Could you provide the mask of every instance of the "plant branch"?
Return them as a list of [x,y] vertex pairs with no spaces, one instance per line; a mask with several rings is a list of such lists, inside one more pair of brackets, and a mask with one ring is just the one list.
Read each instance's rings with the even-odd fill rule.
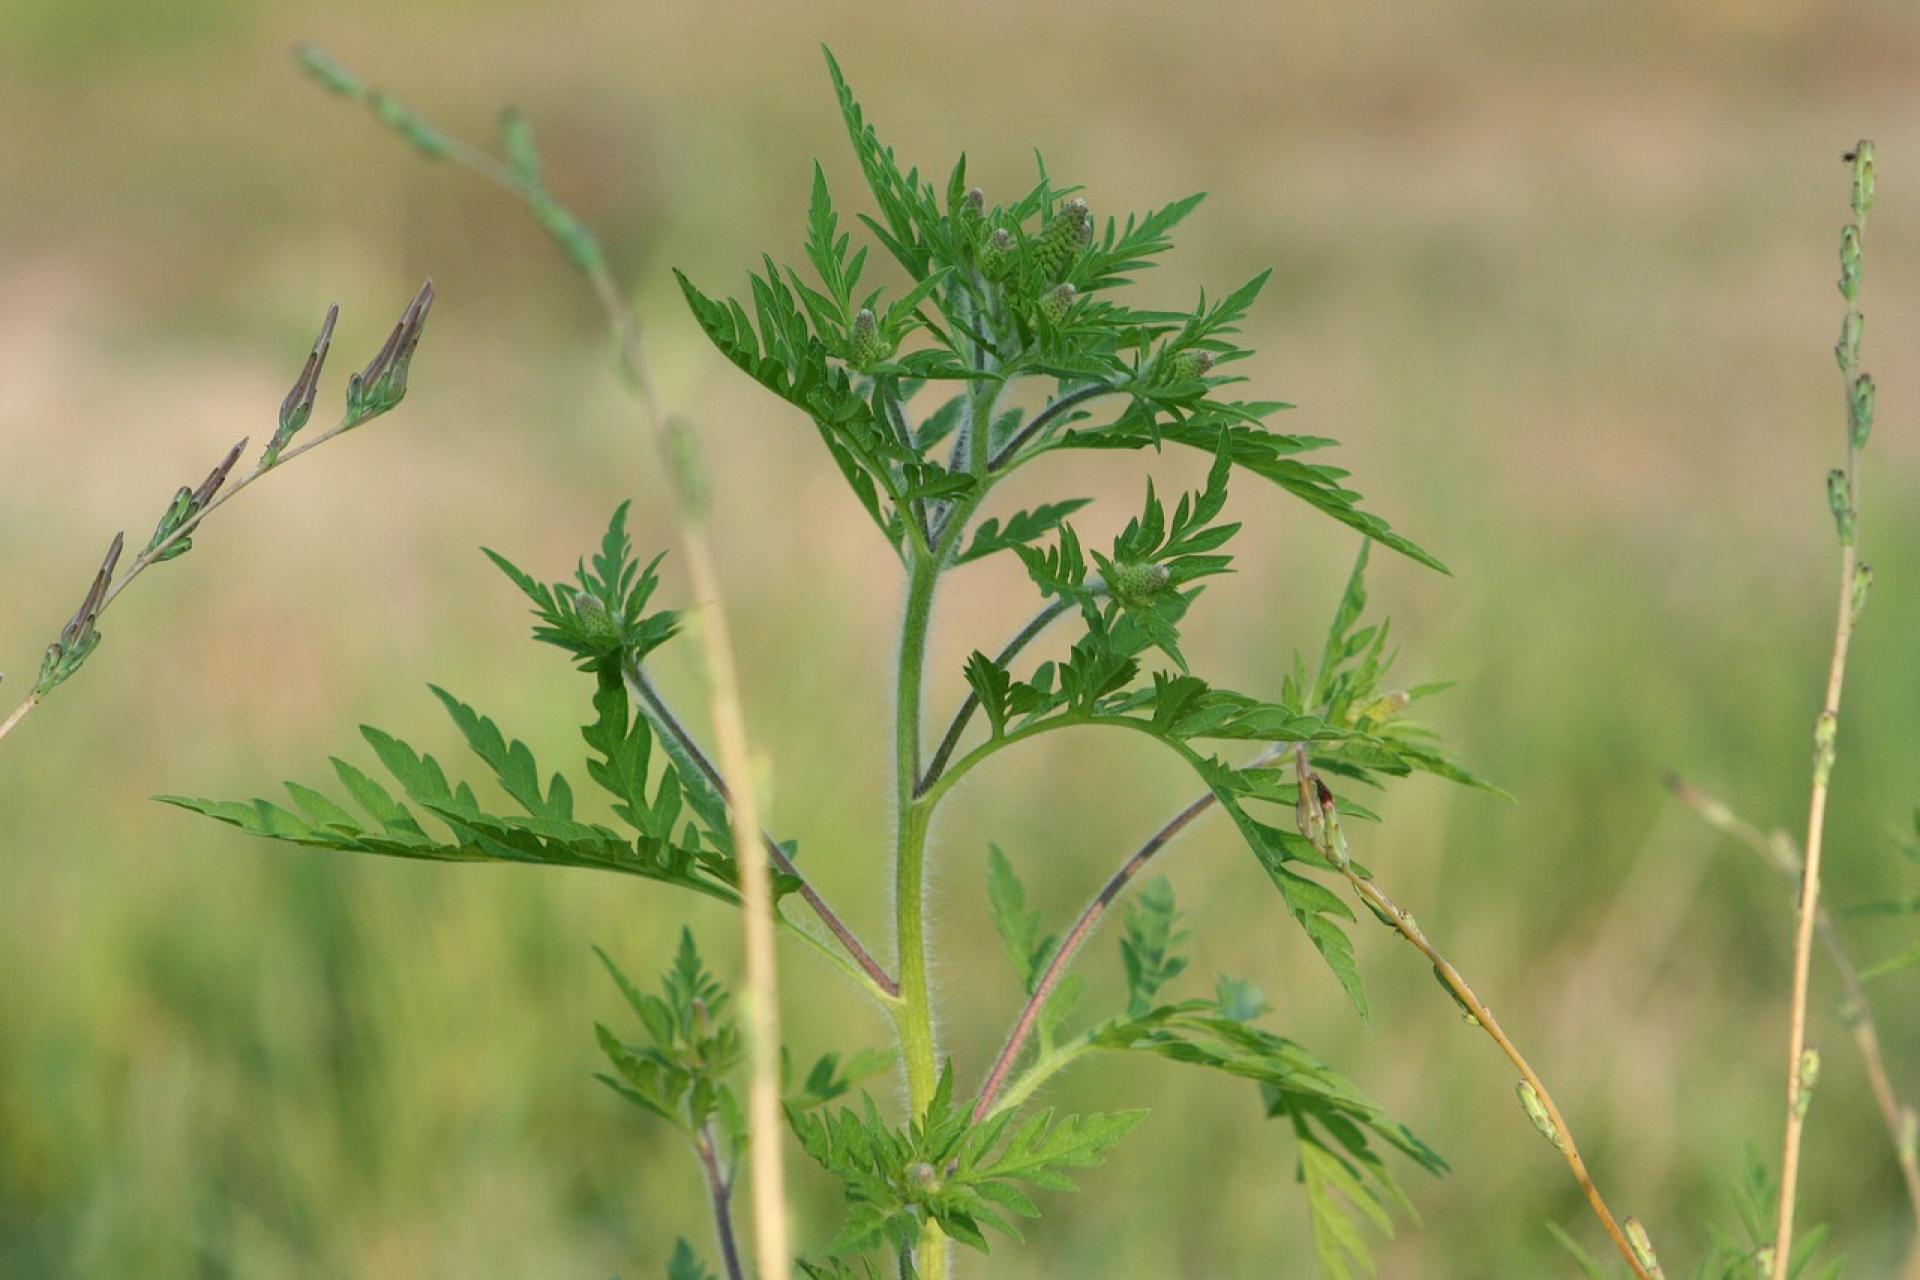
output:
[[[761,843],[766,855],[781,873],[799,881],[798,893],[877,989],[891,1000],[899,997],[899,985],[835,913],[771,835],[762,832]],[[628,663],[626,673],[630,686],[639,694],[657,728],[671,736],[723,800],[732,806],[734,797],[727,783],[668,705],[638,663]]]
[[234,444],[196,489],[180,488],[146,547],[116,573],[125,533],[117,533],[79,608],[47,655],[53,671],[43,666],[42,679],[0,724],[2,739],[57,686],[78,671],[100,638],[95,624],[117,598],[148,568],[181,555],[190,548],[192,536],[209,515],[270,471],[397,406],[405,394],[408,370],[436,293],[430,278],[418,291],[382,349],[362,372],[349,379],[348,410],[335,425],[288,450],[284,447],[307,421],[338,313],[337,303],[330,307],[301,374],[281,406],[277,431],[253,467],[229,485],[226,481],[248,444],[247,437]]
[[[914,787],[916,797],[924,795],[946,768],[968,723],[981,704],[978,693],[971,691],[961,705],[926,769]],[[1054,621],[1073,606],[1066,599],[1057,599],[1041,609],[1008,643],[994,659],[995,664],[1003,667],[1036,638]]]
[[713,1124],[709,1120],[697,1133],[694,1145],[705,1176],[709,1202],[728,1280],[744,1280],[745,1274],[743,1270],[731,1217],[732,1182],[728,1172],[722,1167],[715,1139]]
[[1419,927],[1410,912],[1394,903],[1369,875],[1356,870],[1347,855],[1344,836],[1340,831],[1333,795],[1307,762],[1306,749],[1295,748],[1301,792],[1300,815],[1302,833],[1308,836],[1374,912],[1428,959],[1437,977],[1472,1020],[1488,1034],[1522,1076],[1521,1098],[1536,1127],[1559,1150],[1588,1200],[1592,1210],[1640,1280],[1658,1280],[1658,1263],[1644,1263],[1604,1200],[1579,1151],[1571,1131],[1545,1083],[1503,1029],[1494,1014]]
[[1019,431],[1012,436],[989,461],[988,470],[997,473],[1029,442],[1050,426],[1054,420],[1076,407],[1102,395],[1117,393],[1118,388],[1096,383],[1079,388],[1057,399],[1040,411]]
[[[890,378],[881,381],[879,395],[887,423],[894,435],[896,442],[905,453],[913,453],[912,436],[895,381]],[[923,544],[930,547],[935,539],[934,519],[924,498],[914,498],[908,504],[902,518],[910,519],[919,532]]]
[[[995,1110],[993,1106],[1040,1014],[1084,942],[1089,938],[1112,904],[1160,851],[1217,801],[1211,791],[1190,803],[1160,828],[1120,866],[1082,912],[1052,955],[986,1078],[972,1112],[973,1123],[980,1123]],[[1272,759],[1283,750],[1275,747],[1258,759]]]

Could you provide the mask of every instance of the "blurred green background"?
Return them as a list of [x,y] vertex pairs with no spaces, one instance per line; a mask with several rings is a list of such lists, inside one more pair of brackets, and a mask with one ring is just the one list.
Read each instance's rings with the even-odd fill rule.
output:
[[[774,820],[856,925],[884,938],[887,691],[896,585],[886,555],[800,421],[702,345],[667,268],[729,292],[763,251],[797,252],[812,159],[862,208],[816,46],[831,43],[887,142],[941,177],[962,148],[993,199],[1026,189],[1034,148],[1104,216],[1212,192],[1144,293],[1175,306],[1276,267],[1250,328],[1254,392],[1300,405],[1281,426],[1335,437],[1370,506],[1454,567],[1449,579],[1379,554],[1372,589],[1402,644],[1400,679],[1459,681],[1425,716],[1517,805],[1418,779],[1391,791],[1357,846],[1533,1053],[1615,1204],[1648,1220],[1673,1275],[1700,1257],[1752,1144],[1776,1159],[1791,911],[1775,879],[1666,798],[1658,774],[1671,765],[1765,826],[1800,824],[1837,560],[1821,477],[1842,455],[1835,242],[1847,208],[1841,152],[1863,134],[1879,142],[1881,197],[1868,234],[1866,361],[1882,388],[1862,529],[1879,575],[1850,676],[1830,851],[1834,903],[1915,890],[1893,836],[1920,797],[1920,491],[1914,389],[1920,385],[1920,10],[1904,3],[1737,0],[1549,6],[1526,3],[775,5],[9,0],[0,17],[0,691],[18,698],[116,528],[135,536],[243,434],[262,441],[329,300],[343,306],[318,420],[429,274],[441,295],[402,410],[267,481],[110,612],[94,662],[0,746],[0,1276],[658,1276],[677,1233],[710,1247],[690,1159],[596,1083],[591,1021],[621,1016],[588,942],[650,978],[686,921],[734,976],[732,918],[686,898],[591,874],[395,865],[269,847],[148,800],[155,793],[262,796],[359,747],[363,721],[457,755],[427,680],[480,704],[554,767],[574,765],[587,690],[554,652],[527,644],[522,602],[476,547],[559,577],[629,497],[641,548],[675,545],[650,448],[613,382],[594,305],[519,211],[466,173],[424,163],[295,72],[289,50],[311,38],[457,132],[483,140],[508,102],[533,115],[555,187],[601,229],[642,315],[663,395],[708,437],[756,739],[769,761]],[[1514,1104],[1509,1068],[1383,930],[1358,932],[1376,1016],[1361,1026],[1226,829],[1212,825],[1167,859],[1192,925],[1196,988],[1223,970],[1262,984],[1281,1028],[1332,1060],[1444,1152],[1456,1173],[1409,1183],[1421,1218],[1380,1250],[1383,1276],[1570,1276],[1547,1219],[1604,1248],[1571,1183]],[[1247,1089],[1157,1063],[1106,1061],[1055,1091],[1067,1107],[1153,1105],[1154,1117],[1030,1233],[965,1272],[1010,1276],[1304,1276],[1311,1253],[1289,1145]],[[985,841],[1002,843],[1057,926],[1192,787],[1151,753],[1092,736],[990,772],[950,806],[938,869],[943,1029],[963,1081],[979,1078],[1018,997],[982,915]],[[1188,654],[1227,684],[1273,693],[1295,645],[1314,645],[1356,547],[1345,529],[1243,483],[1243,572],[1209,592]],[[1889,1275],[1913,1228],[1827,974],[1815,992],[1826,1068],[1809,1140],[1804,1220],[1833,1222],[1859,1276]],[[784,1014],[801,1055],[884,1031],[829,970],[787,950]],[[995,644],[1030,604],[1023,578],[981,568],[946,598],[948,706],[966,648]],[[1897,1085],[1920,1094],[1920,976],[1874,987]],[[1134,501],[1140,482],[1119,460],[1094,459],[1050,489]],[[821,1244],[832,1194],[800,1173],[801,1240]],[[1908,944],[1912,920],[1849,929],[1863,960]],[[662,675],[691,702],[699,676],[680,654]],[[1163,485],[1194,482],[1194,459],[1156,460]],[[1118,972],[1109,935],[1090,967]]]

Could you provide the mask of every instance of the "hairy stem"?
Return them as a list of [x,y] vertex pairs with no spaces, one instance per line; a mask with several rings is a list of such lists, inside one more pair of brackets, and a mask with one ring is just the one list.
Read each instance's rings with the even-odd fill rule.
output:
[[896,963],[902,1000],[896,1016],[911,1107],[916,1117],[924,1112],[937,1084],[937,1058],[932,1026],[925,917],[925,872],[931,805],[916,798],[914,790],[919,771],[921,716],[929,627],[937,570],[925,559],[911,566],[900,644],[896,709],[896,846],[895,921],[898,953]]
[[[910,1113],[917,1120],[926,1114],[938,1083],[937,1047],[933,1027],[925,913],[925,877],[932,802],[913,795],[919,771],[921,720],[929,628],[938,567],[932,554],[911,558],[898,659],[896,696],[895,789],[896,838],[895,861],[895,921],[900,1001],[893,1013],[907,1087]],[[922,1228],[917,1262],[922,1280],[945,1280],[947,1247],[939,1227],[929,1216]]]

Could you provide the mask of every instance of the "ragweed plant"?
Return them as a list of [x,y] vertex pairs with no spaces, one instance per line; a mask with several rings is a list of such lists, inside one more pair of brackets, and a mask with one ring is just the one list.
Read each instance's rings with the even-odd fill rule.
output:
[[[167,798],[248,832],[297,844],[407,858],[601,868],[741,906],[748,933],[749,982],[736,998],[708,970],[689,934],[655,995],[637,987],[603,954],[639,1029],[599,1028],[614,1091],[683,1134],[703,1174],[725,1275],[947,1276],[954,1242],[983,1251],[1121,1141],[1146,1112],[1070,1113],[1047,1102],[1066,1070],[1094,1053],[1143,1053],[1252,1083],[1264,1112],[1293,1140],[1322,1274],[1341,1278],[1371,1269],[1365,1225],[1385,1232],[1406,1202],[1394,1161],[1440,1173],[1442,1158],[1318,1056],[1267,1026],[1268,1005],[1255,984],[1226,974],[1183,994],[1188,916],[1152,868],[1179,834],[1217,807],[1361,1017],[1368,1008],[1348,929],[1358,918],[1345,891],[1428,955],[1447,987],[1521,1069],[1524,1108],[1573,1169],[1636,1275],[1658,1273],[1638,1226],[1608,1213],[1550,1096],[1479,1000],[1350,849],[1350,822],[1372,818],[1357,790],[1418,771],[1481,787],[1405,711],[1441,685],[1392,686],[1387,625],[1369,620],[1364,572],[1373,544],[1437,569],[1440,562],[1365,509],[1343,470],[1313,458],[1333,441],[1275,429],[1282,402],[1238,395],[1239,329],[1267,275],[1175,312],[1132,305],[1127,286],[1166,251],[1200,196],[1118,219],[1044,168],[1024,195],[997,202],[969,181],[964,157],[936,184],[884,147],[830,56],[832,86],[873,207],[859,245],[818,165],[807,204],[803,267],[764,262],[738,301],[677,276],[695,321],[729,361],[806,420],[899,568],[903,601],[890,683],[895,727],[888,847],[871,855],[892,890],[891,949],[859,936],[811,882],[796,844],[756,817],[711,565],[698,437],[654,404],[633,323],[592,233],[547,189],[527,121],[508,113],[497,158],[459,141],[313,49],[307,67],[428,157],[466,164],[521,199],[609,308],[625,373],[671,466],[716,694],[713,752],[652,677],[652,657],[682,631],[682,613],[657,603],[659,559],[636,556],[621,507],[571,578],[550,582],[487,552],[532,606],[535,639],[564,651],[590,684],[583,769],[547,775],[527,747],[452,692],[433,690],[505,801],[383,730],[361,730],[386,778],[338,758],[332,768],[354,809],[307,785],[288,784],[292,804]],[[931,839],[939,807],[986,762],[1044,737],[1106,729],[1148,737],[1194,778],[1199,797],[1126,853],[1075,920],[1056,932],[1028,904],[1015,861],[994,847],[977,863],[1021,998],[997,1047],[940,1043],[927,912]],[[1192,669],[1182,644],[1207,583],[1233,567],[1231,501],[1245,488],[1279,489],[1360,535],[1359,553],[1316,660],[1296,656],[1261,694],[1228,689]],[[778,1048],[770,962],[754,970],[755,930],[775,930],[841,971],[891,1018],[893,1044],[847,1046],[800,1071]],[[1074,522],[1089,500],[1070,491],[1012,510],[1001,499],[1003,481],[1089,450],[1153,455],[1172,444],[1209,460],[1201,487],[1169,498],[1149,479],[1119,535],[1094,545]],[[993,557],[1018,562],[1034,590],[1028,622],[950,671],[930,664],[934,604],[949,576]],[[790,1254],[779,1192],[780,1120],[800,1150],[841,1182],[846,1202],[838,1229]],[[1124,1003],[1082,1009],[1086,942],[1118,908]],[[731,1196],[748,1160],[757,1197],[752,1269],[736,1235]],[[711,1273],[682,1239],[667,1274],[688,1280]],[[881,1099],[861,1085],[897,1069],[905,1096]],[[905,279],[891,288],[870,278],[875,246]],[[596,821],[575,796],[597,791],[612,817]]]

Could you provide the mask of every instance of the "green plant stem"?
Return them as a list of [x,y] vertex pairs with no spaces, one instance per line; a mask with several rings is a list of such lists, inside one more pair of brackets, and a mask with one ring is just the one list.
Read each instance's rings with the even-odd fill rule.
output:
[[[1854,963],[1842,944],[1830,913],[1823,904],[1816,912],[1815,927],[1841,981],[1843,1018],[1854,1034],[1869,1081],[1900,1167],[1915,1225],[1920,1228],[1920,1160],[1905,1135],[1917,1121],[1915,1107],[1901,1101],[1894,1091],[1880,1046],[1876,1023]],[[1674,774],[1667,775],[1666,784],[1673,793],[1712,826],[1745,844],[1797,889],[1803,877],[1803,862],[1790,837],[1780,831],[1770,837],[1732,812],[1727,805],[1703,793]],[[1904,1274],[1920,1279],[1920,1231],[1910,1243]]]
[[[925,916],[925,871],[934,798],[914,796],[919,767],[922,704],[928,640],[933,598],[938,578],[938,562],[932,554],[911,557],[898,660],[896,693],[895,788],[896,832],[895,869],[895,922],[900,1000],[893,1013],[908,1092],[909,1110],[916,1121],[926,1114],[938,1084],[937,1044],[934,1037]],[[944,1280],[947,1267],[946,1238],[930,1216],[922,1225],[917,1267],[923,1280]]]
[[929,628],[937,571],[930,559],[917,559],[910,569],[898,660],[896,700],[896,850],[895,919],[898,954],[896,964],[902,1001],[896,1015],[911,1108],[916,1118],[924,1112],[937,1085],[937,1058],[932,1026],[925,919],[925,868],[932,801],[915,795],[919,766],[922,701]]

